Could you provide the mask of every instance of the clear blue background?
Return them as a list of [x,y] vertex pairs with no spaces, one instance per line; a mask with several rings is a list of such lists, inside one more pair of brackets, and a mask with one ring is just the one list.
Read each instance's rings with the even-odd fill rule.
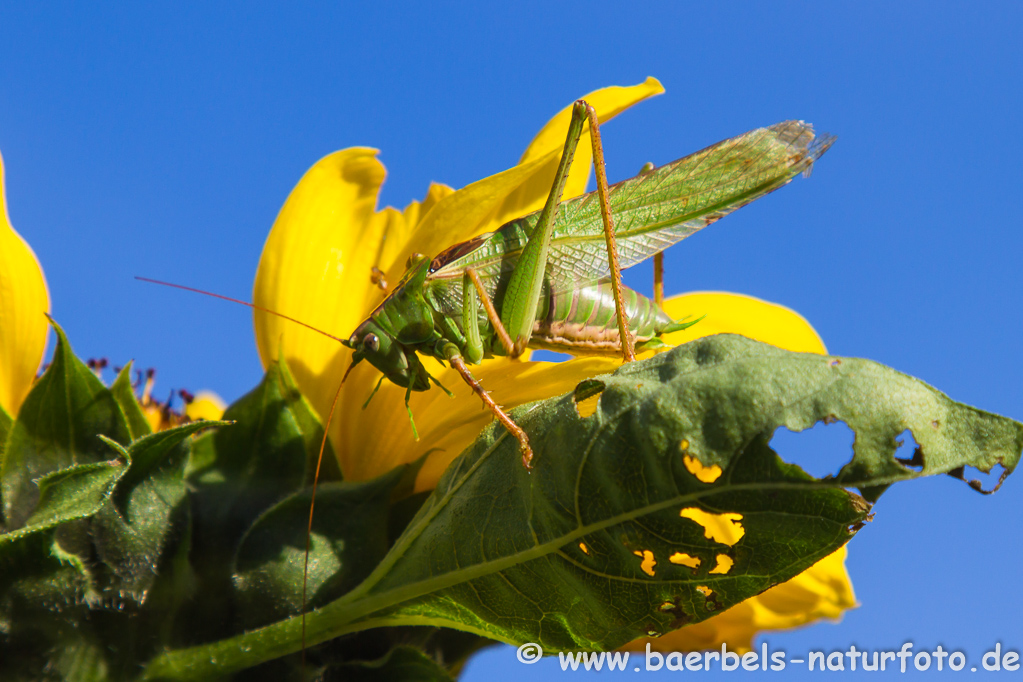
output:
[[[559,108],[592,89],[658,76],[668,93],[627,112],[603,130],[612,180],[633,175],[646,160],[662,163],[746,130],[789,118],[802,118],[839,137],[810,180],[798,181],[667,252],[668,291],[731,290],[786,304],[809,318],[835,354],[869,357],[920,377],[959,400],[1023,419],[1020,258],[1022,9],[1019,3],[930,2],[642,4],[542,2],[483,10],[476,3],[218,4],[212,8],[169,4],[101,11],[83,3],[0,7],[0,150],[5,158],[10,217],[45,267],[55,314],[80,355],[158,368],[158,390],[212,388],[231,401],[255,385],[261,374],[247,309],[135,282],[138,273],[247,298],[265,235],[290,189],[313,162],[333,150],[353,145],[377,146],[390,172],[381,203],[402,206],[436,180],[458,187],[512,165],[538,128]],[[850,543],[849,567],[861,604],[839,623],[765,637],[774,650],[896,649],[909,639],[920,648],[962,649],[974,665],[995,642],[1023,649],[1020,533],[1023,487],[1011,478],[997,496],[984,497],[948,478],[897,485],[876,505],[876,519]],[[465,680],[514,680],[526,673],[558,679],[556,659],[523,669],[508,646],[479,655],[467,668]],[[847,458],[849,438],[840,426],[781,441],[782,454],[805,458],[828,442]],[[650,272],[639,267],[626,281],[648,289]]]

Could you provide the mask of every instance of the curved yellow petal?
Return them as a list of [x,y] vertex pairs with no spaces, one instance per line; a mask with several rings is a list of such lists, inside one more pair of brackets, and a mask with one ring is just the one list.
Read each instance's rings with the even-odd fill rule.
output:
[[[402,212],[389,208],[374,213],[378,191],[385,174],[372,149],[347,149],[324,158],[310,169],[289,196],[264,247],[254,289],[254,303],[345,338],[385,296],[369,277],[373,266],[382,269],[384,281],[393,286],[403,274],[407,257],[414,252],[434,255],[449,246],[496,227],[507,220],[539,208],[546,197],[562,146],[566,117],[563,112],[537,136],[527,153],[531,160],[457,191],[434,183],[423,202],[413,202]],[[259,352],[265,366],[282,351],[301,390],[322,415],[326,415],[351,353],[333,341],[280,318],[257,311],[254,315]],[[388,456],[368,443],[380,430],[365,431],[360,406],[380,375],[371,368],[361,366],[352,373],[329,431],[346,476],[357,479],[382,473],[393,463],[415,459],[408,452]],[[630,88],[610,88],[586,95],[604,121],[633,104],[662,90],[656,80]],[[399,388],[385,387],[373,405],[389,403],[389,417],[408,422],[402,402],[384,400]],[[413,409],[436,398],[415,397]],[[582,163],[583,175],[578,192],[585,183],[588,163]],[[474,420],[484,424],[473,402]],[[398,431],[405,437],[411,432],[407,424]],[[548,397],[557,391],[550,391],[534,397]],[[536,182],[538,172],[548,177]],[[447,383],[459,384],[456,376]]]
[[665,300],[664,309],[673,320],[689,316],[696,318],[703,317],[697,324],[685,330],[663,336],[665,342],[674,345],[680,345],[698,338],[720,333],[738,334],[796,352],[827,353],[824,343],[814,329],[801,315],[786,307],[749,296],[738,294],[718,292],[694,292],[673,297]]
[[642,651],[649,642],[652,650],[664,652],[676,651],[685,652],[720,648],[724,642],[729,650],[741,653],[752,649],[754,636],[763,631],[792,629],[823,619],[839,619],[844,611],[856,605],[853,589],[844,565],[847,551],[844,545],[799,575],[733,607],[718,615],[697,624],[687,626],[658,638],[641,638],[629,643],[622,649]]
[[[852,586],[844,566],[846,550],[844,546],[798,576],[701,623],[685,627],[657,639],[639,639],[627,645],[627,649],[644,650],[648,641],[654,651],[695,651],[718,648],[725,642],[732,651],[744,652],[751,649],[753,637],[760,631],[795,628],[824,618],[837,619],[847,609],[856,606]],[[690,315],[705,318],[689,329],[665,336],[665,342],[676,345],[716,333],[736,333],[786,349],[799,352],[827,353],[823,341],[805,318],[790,309],[749,296],[715,292],[697,292],[674,297],[665,301],[664,309],[674,320]]]
[[[267,239],[254,283],[254,303],[345,339],[383,297],[370,278],[389,219],[402,219],[396,210],[375,214],[378,191],[385,177],[385,168],[376,158],[376,149],[350,148],[326,156],[309,169],[287,198]],[[264,368],[283,354],[301,390],[324,416],[350,353],[339,343],[295,323],[257,310],[253,313],[257,344]]]
[[[665,301],[665,311],[675,319],[691,314],[708,316],[689,330],[665,336],[666,341],[673,345],[717,333],[737,333],[794,351],[826,353],[823,342],[805,319],[790,309],[747,296],[719,293],[694,293],[674,297]],[[477,399],[453,372],[431,367],[431,371],[442,372],[442,381],[456,384],[461,403],[455,406],[446,398],[413,405],[422,417],[417,423],[429,424],[418,447],[413,447],[405,413],[392,414],[391,426],[379,428],[378,434],[388,430],[391,438],[406,439],[405,448],[396,442],[383,449],[397,453],[409,451],[409,456],[389,458],[384,468],[372,470],[378,474],[404,461],[412,461],[430,448],[439,448],[429,457],[416,482],[419,489],[428,489],[434,485],[447,465],[491,419],[490,414],[479,409]],[[621,363],[618,358],[576,358],[564,363],[518,363],[501,360],[486,363],[473,371],[500,404],[510,407],[568,392],[582,379],[617,369]],[[392,400],[400,400],[401,390],[396,389]]]
[[[467,240],[496,226],[490,219],[496,208],[516,188],[527,182],[530,177],[541,170],[549,158],[545,157],[526,164],[517,166],[475,182],[442,198],[416,227],[405,245],[405,255],[396,259],[386,270],[388,278],[397,281],[405,269],[405,259],[409,253],[421,253],[432,257],[451,245]],[[553,152],[548,156],[552,157],[557,153]]]
[[395,208],[387,207],[373,218],[384,221],[383,241],[379,248],[379,255],[376,265],[382,272],[387,285],[381,290],[380,301],[384,296],[383,290],[390,290],[405,272],[408,259],[413,253],[424,253],[413,240],[419,226],[423,219],[441,201],[455,192],[454,189],[440,183],[431,183],[423,200],[410,202],[400,213]]
[[404,220],[402,232],[393,234],[389,233],[384,245],[381,267],[388,268],[395,264],[403,265],[412,252],[409,242],[411,236],[423,220],[437,204],[455,192],[453,188],[440,183],[431,183],[423,200],[410,202],[402,212]]
[[[530,402],[560,395],[572,391],[579,382],[589,377],[614,371],[622,364],[617,358],[578,358],[564,363],[497,361],[473,369],[474,373],[498,404],[508,409]],[[447,467],[477,436],[494,419],[479,400],[454,372],[449,372],[449,382],[460,381],[456,393],[457,409],[446,396],[440,396],[444,401],[437,401],[428,434],[424,434],[423,443],[434,449],[419,472],[416,484],[417,491],[433,489]],[[538,442],[534,447],[535,457],[556,456],[556,453],[546,453]]]
[[[379,249],[384,223],[373,219],[379,190],[385,176],[385,168],[376,158],[376,149],[353,148],[336,152],[320,160],[307,171],[286,200],[265,243],[254,285],[254,303],[341,336],[348,334],[372,308],[370,290],[373,286],[369,276]],[[336,343],[279,317],[254,311],[257,341],[264,366],[277,359],[277,344],[281,337],[295,336],[302,341],[288,340],[288,348],[302,348],[304,363],[319,368],[337,347]]]
[[0,156],[0,406],[12,417],[16,415],[35,378],[45,350],[49,327],[45,315],[50,309],[48,290],[42,270],[31,248],[12,227],[6,208],[3,160]]
[[[610,86],[592,92],[580,98],[586,100],[598,113],[600,124],[609,120],[626,109],[650,97],[664,93],[664,89],[659,80],[649,76],[644,82],[634,86]],[[571,116],[572,104],[557,113],[534,137],[523,154],[519,163],[525,163],[541,156],[552,150],[559,151],[563,148],[566,133]]]

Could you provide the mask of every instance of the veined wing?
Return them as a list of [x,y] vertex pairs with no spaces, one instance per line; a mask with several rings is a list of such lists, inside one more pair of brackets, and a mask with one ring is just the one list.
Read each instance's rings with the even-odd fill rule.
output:
[[[611,186],[608,194],[614,218],[621,268],[628,268],[665,249],[733,211],[789,183],[799,172],[808,174],[815,160],[828,149],[835,139],[828,135],[816,139],[812,126],[801,121],[789,121],[758,129],[719,143],[674,162]],[[610,273],[598,197],[596,191],[561,203],[556,215],[545,278],[551,291],[560,292],[597,281]],[[461,307],[461,276],[467,267],[474,267],[493,297],[504,286],[539,218],[539,211],[506,224],[497,231],[454,246],[435,258],[428,280],[446,280],[444,287],[432,287],[443,298],[453,297],[444,307]]]

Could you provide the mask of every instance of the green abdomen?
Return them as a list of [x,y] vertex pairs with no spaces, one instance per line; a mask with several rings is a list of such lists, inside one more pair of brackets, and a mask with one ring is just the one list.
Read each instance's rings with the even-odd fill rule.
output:
[[[541,299],[529,346],[576,354],[621,354],[621,340],[616,318],[614,298],[610,282],[602,281],[597,284],[550,296],[545,296]],[[652,339],[673,322],[651,299],[623,286],[623,301],[630,331],[637,345]]]

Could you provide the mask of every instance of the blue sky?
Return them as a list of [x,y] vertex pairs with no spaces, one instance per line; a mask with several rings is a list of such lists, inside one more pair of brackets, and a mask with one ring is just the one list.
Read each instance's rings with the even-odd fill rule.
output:
[[[135,282],[137,274],[176,281],[247,299],[264,239],[282,202],[307,167],[332,150],[357,145],[378,147],[389,172],[381,203],[403,206],[436,180],[458,187],[512,165],[537,129],[558,109],[595,88],[659,77],[668,92],[625,113],[603,129],[611,180],[631,176],[647,161],[663,163],[755,127],[800,117],[839,137],[813,173],[667,252],[668,291],[728,289],[792,306],[812,322],[834,354],[872,358],[924,379],[956,399],[1023,419],[1019,200],[1023,4],[989,2],[728,3],[570,3],[516,3],[515,9],[478,4],[371,5],[226,3],[92,8],[89,4],[5,4],[0,11],[0,136],[11,221],[36,251],[47,275],[56,316],[80,355],[158,368],[158,391],[210,388],[232,401],[254,386],[261,374],[247,309]],[[981,497],[953,480],[914,481],[889,491],[875,508],[877,516],[850,544],[849,566],[861,605],[840,623],[765,638],[776,649],[896,649],[904,642],[964,650],[974,665],[995,642],[1023,649],[1023,589],[1016,577],[1023,488],[1011,478],[997,496]],[[518,679],[523,670],[506,647],[487,652],[469,665],[466,680]],[[809,453],[829,444],[843,454],[849,439],[838,428],[784,441],[783,454]],[[639,265],[625,281],[648,289],[650,271]],[[537,677],[560,677],[555,661],[529,668]]]

